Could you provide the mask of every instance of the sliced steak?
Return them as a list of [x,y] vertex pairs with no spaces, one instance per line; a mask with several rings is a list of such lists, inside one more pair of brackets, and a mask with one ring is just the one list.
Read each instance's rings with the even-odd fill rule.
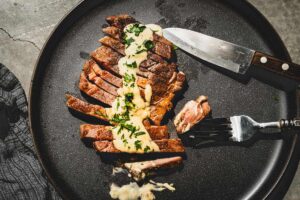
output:
[[[119,40],[113,38],[113,37],[106,36],[100,39],[99,40],[100,43],[113,49],[123,55],[125,55],[125,45]],[[164,58],[169,59],[172,57],[172,51],[171,46],[168,45],[164,43],[158,41],[154,41],[154,47],[150,50],[152,51],[156,54]]]
[[211,111],[211,109],[208,103],[208,98],[205,96],[199,96],[196,100],[192,100],[187,102],[182,109],[177,115],[174,120],[174,122],[176,129],[177,133],[181,134],[189,130],[194,125],[202,120],[207,116],[208,116]]
[[115,98],[115,96],[107,92],[93,84],[88,81],[83,71],[80,76],[79,87],[80,90],[85,93],[89,96],[101,102],[111,106]]
[[127,25],[132,23],[136,23],[137,21],[132,17],[126,14],[122,14],[120,15],[108,16],[106,19],[106,21],[110,24],[108,25],[114,26],[122,30],[123,30],[123,28]]
[[117,65],[119,60],[122,56],[117,52],[108,47],[104,46],[98,47],[95,51],[91,52],[91,57],[98,63],[106,69],[112,72],[117,75],[119,75],[119,70]]
[[80,138],[84,140],[88,139],[91,140],[95,141],[100,140],[113,140],[112,130],[111,132],[111,130],[112,126],[98,125],[87,124],[83,124],[81,125],[80,126]]
[[86,77],[92,82],[100,88],[111,94],[115,96],[118,96],[117,90],[118,88],[113,85],[110,84],[102,79],[101,77],[96,75],[95,71],[92,68],[93,63],[94,65],[94,61],[90,60],[84,64],[83,70],[85,74]]
[[[184,148],[180,139],[163,139],[161,140],[156,140],[154,141],[158,146],[160,150],[159,152],[179,153],[180,153],[184,152]],[[114,147],[113,142],[109,141],[95,141],[93,144],[94,147],[96,151],[104,153],[118,153],[121,151]]]
[[[111,130],[112,126],[98,125],[87,124],[83,124],[81,125],[80,126],[80,135],[81,139],[87,139],[96,141],[99,140],[113,140],[113,135]],[[152,140],[156,140],[165,139],[169,138],[168,129],[167,131],[167,126],[148,126],[146,128]]]
[[145,161],[139,162],[124,163],[124,166],[129,172],[132,176],[132,178],[136,181],[140,181],[144,179],[145,179],[145,177],[151,174],[157,169],[164,169],[174,167],[182,163],[182,157],[178,156],[174,156],[176,157],[163,158],[152,160]]
[[93,60],[90,60],[89,63],[90,63],[92,68],[94,72],[104,80],[115,86],[119,88],[120,87],[122,87],[122,78],[119,77],[114,75],[109,72],[105,70],[102,70],[98,64]]
[[100,43],[106,46],[110,47],[116,51],[123,55],[125,55],[125,45],[122,43],[120,41],[108,36],[106,36],[100,39],[99,40]]
[[83,113],[87,115],[92,116],[105,121],[108,121],[106,111],[104,107],[98,105],[90,104],[79,99],[69,94],[66,94],[66,104],[69,108],[81,113]]
[[108,35],[116,39],[121,40],[122,40],[122,33],[121,29],[118,28],[114,26],[109,26],[102,29],[102,31]]
[[[102,31],[108,35],[118,40],[122,40],[122,32],[124,32],[120,29],[114,26],[109,26],[102,29]],[[170,46],[171,47],[172,47],[172,43],[166,39],[162,36],[158,35],[154,33],[153,36],[153,40],[156,41],[163,43]]]

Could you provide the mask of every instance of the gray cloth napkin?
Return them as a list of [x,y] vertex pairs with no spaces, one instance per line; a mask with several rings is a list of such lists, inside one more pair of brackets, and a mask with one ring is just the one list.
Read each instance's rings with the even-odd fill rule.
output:
[[24,91],[21,85],[17,79],[5,66],[0,63],[0,199],[6,200],[21,199],[28,199],[32,200],[39,199],[61,199],[52,186],[47,180],[42,168],[39,163],[36,156],[31,135],[29,129],[28,122],[27,103]]

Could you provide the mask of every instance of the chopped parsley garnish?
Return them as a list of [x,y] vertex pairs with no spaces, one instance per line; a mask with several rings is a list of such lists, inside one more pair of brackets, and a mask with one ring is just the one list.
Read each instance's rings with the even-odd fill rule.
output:
[[139,36],[139,34],[145,30],[146,26],[138,24],[134,24],[131,28],[130,26],[130,29],[126,30],[128,31],[126,32],[133,33],[136,35],[134,36]]
[[135,76],[132,74],[125,73],[124,77],[123,78],[124,82],[126,83],[135,82]]
[[139,54],[148,50],[144,49],[140,49],[142,50],[138,50],[137,49],[136,54]]
[[133,124],[129,124],[123,123],[125,124],[121,124],[122,127],[126,129],[132,133],[134,133],[137,129],[138,128],[132,125]]
[[128,142],[126,139],[124,139],[122,140],[125,145],[129,143]]
[[147,50],[149,50],[153,48],[154,46],[153,42],[150,40],[146,40],[145,42],[144,40],[144,45]]
[[147,145],[144,149],[144,152],[148,152],[150,149],[151,148]]
[[139,137],[138,136],[146,134],[146,132],[142,131],[138,131],[140,132],[136,132],[134,133],[135,137]]
[[94,113],[102,117],[107,119],[108,117],[105,113],[99,112],[101,111],[96,110]]
[[134,40],[133,38],[125,38],[124,40],[125,44],[127,47],[130,46],[131,43],[135,41]]
[[117,104],[117,110],[120,106],[120,103],[118,99]]
[[127,112],[126,111],[123,115],[119,114],[114,114],[114,115],[111,120],[112,122],[119,123],[124,123],[129,120],[129,113]]
[[134,142],[136,150],[142,149],[142,145],[140,140],[137,140]]
[[126,62],[125,65],[128,67],[133,68],[137,68],[137,64],[135,60],[134,62],[129,64],[129,63]]

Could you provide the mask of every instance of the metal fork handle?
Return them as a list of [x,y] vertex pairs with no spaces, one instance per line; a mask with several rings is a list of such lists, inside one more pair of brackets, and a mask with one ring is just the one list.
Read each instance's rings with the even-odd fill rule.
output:
[[279,120],[281,121],[275,122],[259,123],[258,126],[258,128],[272,128],[289,129],[300,129],[300,119],[292,119],[290,120],[284,119]]
[[280,125],[279,127],[282,129],[300,129],[300,119],[293,119],[289,120],[285,119],[282,119],[279,121]]

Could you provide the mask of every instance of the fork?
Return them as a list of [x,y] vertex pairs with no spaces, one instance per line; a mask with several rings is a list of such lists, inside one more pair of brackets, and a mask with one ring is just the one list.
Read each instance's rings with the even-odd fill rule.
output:
[[228,139],[229,141],[240,142],[246,141],[252,138],[259,129],[271,128],[275,128],[283,130],[286,129],[300,129],[300,119],[292,119],[290,120],[282,119],[276,122],[258,123],[248,116],[244,115],[234,116],[227,118],[218,118],[206,119],[193,126],[187,133],[189,138],[193,139],[197,138],[205,140],[224,140]]

